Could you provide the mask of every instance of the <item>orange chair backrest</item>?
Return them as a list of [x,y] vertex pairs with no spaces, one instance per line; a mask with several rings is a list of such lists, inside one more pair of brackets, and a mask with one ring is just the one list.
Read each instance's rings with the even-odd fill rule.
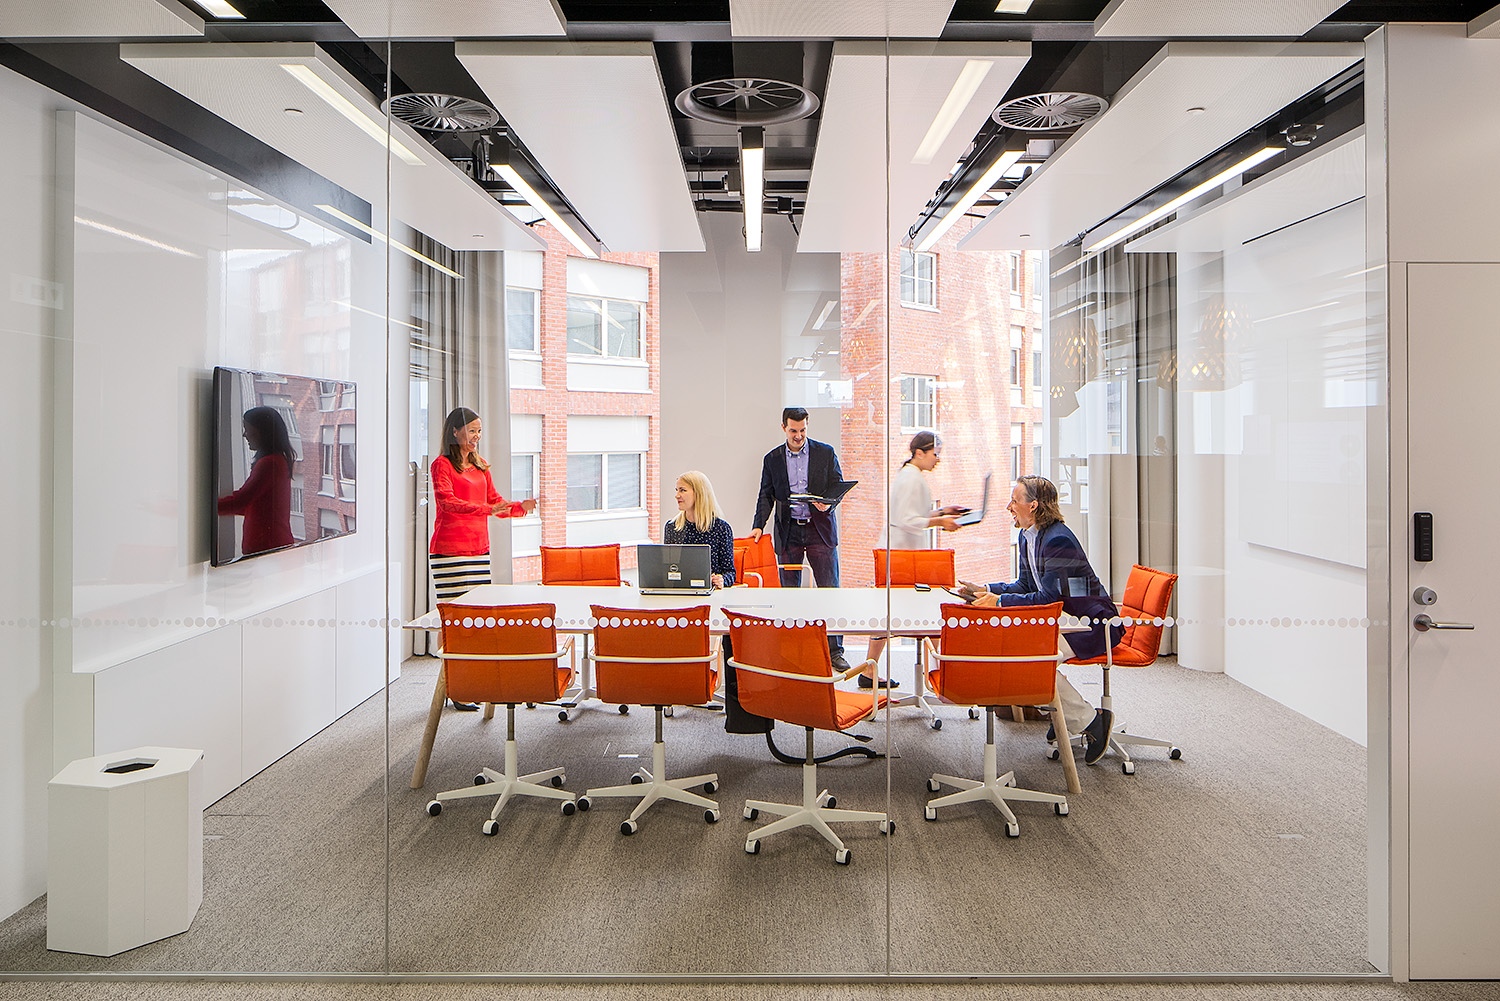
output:
[[[1058,617],[1063,614],[1062,602],[1045,605],[978,608],[968,604],[946,604],[942,606],[943,624],[938,651],[944,658],[937,668],[939,694],[955,703],[982,706],[1009,705],[1044,705],[1054,701],[1059,632]],[[999,663],[945,659],[967,655],[988,657],[1037,656],[1046,660]]]
[[1165,617],[1178,576],[1140,565],[1134,565],[1130,572],[1120,609],[1121,616],[1135,620],[1127,628],[1116,650],[1129,649],[1133,655],[1131,661],[1151,662],[1157,657],[1162,639],[1163,627],[1153,624],[1152,620]]
[[621,609],[592,604],[592,615],[598,622],[593,631],[596,689],[604,702],[653,706],[700,705],[709,701],[718,680],[712,661],[643,663],[610,661],[609,656],[644,658],[706,657],[710,653],[709,606],[659,610]]
[[[498,654],[551,653],[559,649],[555,626],[555,606],[549,603],[499,606],[440,602],[438,606],[442,627],[442,652],[461,654]],[[489,660],[445,659],[447,694],[456,701],[507,704],[553,701],[561,696],[573,672],[556,656],[533,660]]]
[[757,539],[746,537],[733,539],[736,582],[755,587],[781,587],[778,562],[770,536],[764,534]]
[[619,586],[622,582],[620,572],[620,544],[576,547],[540,547],[542,566],[542,583],[546,585]]
[[885,587],[887,579],[887,555],[889,555],[889,579],[891,586],[910,586],[917,583],[953,587],[956,583],[954,550],[931,549],[913,550],[903,549],[889,550],[876,548],[873,552],[876,587]]
[[[825,624],[819,620],[799,625],[727,611],[734,660],[746,664],[789,673],[826,678],[832,676]],[[778,678],[737,669],[738,696],[742,707],[750,713],[796,725],[831,730],[837,730],[834,688],[832,684]]]

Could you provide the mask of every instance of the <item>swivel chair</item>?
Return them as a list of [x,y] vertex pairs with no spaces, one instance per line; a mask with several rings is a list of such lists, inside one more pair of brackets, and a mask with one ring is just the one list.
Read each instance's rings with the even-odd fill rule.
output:
[[[620,544],[566,547],[540,546],[542,585],[606,587],[620,587],[623,582],[620,570]],[[582,709],[585,702],[598,698],[586,649],[584,663],[576,685],[564,693],[558,713],[559,722],[569,722],[571,710]],[[618,705],[620,714],[628,714],[628,705]]]

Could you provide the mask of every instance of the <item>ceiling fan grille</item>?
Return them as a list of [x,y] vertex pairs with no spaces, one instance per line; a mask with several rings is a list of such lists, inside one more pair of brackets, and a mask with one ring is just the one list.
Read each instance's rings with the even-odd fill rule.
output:
[[678,110],[692,118],[713,123],[737,126],[767,126],[800,120],[817,111],[819,99],[808,90],[796,84],[762,77],[738,77],[699,83],[680,92],[674,101]]
[[455,133],[473,131],[493,127],[499,120],[499,115],[493,108],[472,99],[437,93],[409,93],[390,98],[384,104],[384,109],[393,117],[423,131]]
[[1073,92],[1054,92],[1027,96],[1006,102],[995,109],[991,117],[998,124],[1019,130],[1046,131],[1075,128],[1103,113],[1108,107],[1108,102],[1099,96]]

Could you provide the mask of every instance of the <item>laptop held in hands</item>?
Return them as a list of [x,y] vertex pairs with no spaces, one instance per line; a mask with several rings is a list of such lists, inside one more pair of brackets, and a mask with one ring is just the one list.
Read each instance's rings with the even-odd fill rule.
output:
[[837,505],[843,498],[859,481],[840,481],[829,488],[825,495],[820,495],[808,493],[795,493],[790,495],[791,500],[800,502],[825,504],[831,507]]
[[986,473],[983,482],[981,506],[977,511],[971,509],[965,513],[956,517],[955,521],[957,526],[962,527],[977,524],[983,521],[987,512],[992,473]]

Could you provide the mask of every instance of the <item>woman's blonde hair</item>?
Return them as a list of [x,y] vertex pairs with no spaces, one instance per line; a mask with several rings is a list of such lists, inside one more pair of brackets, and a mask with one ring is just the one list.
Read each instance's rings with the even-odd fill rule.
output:
[[[694,470],[689,470],[679,475],[676,479],[686,484],[694,494],[694,523],[700,532],[707,533],[719,516],[715,497],[712,486],[704,473]],[[676,528],[680,530],[686,526],[685,512],[679,512],[674,523]]]
[[1060,523],[1064,521],[1060,508],[1058,492],[1054,484],[1046,478],[1038,475],[1024,475],[1017,480],[1023,487],[1028,500],[1036,502],[1037,506],[1034,516],[1037,527],[1044,529],[1055,523]]

